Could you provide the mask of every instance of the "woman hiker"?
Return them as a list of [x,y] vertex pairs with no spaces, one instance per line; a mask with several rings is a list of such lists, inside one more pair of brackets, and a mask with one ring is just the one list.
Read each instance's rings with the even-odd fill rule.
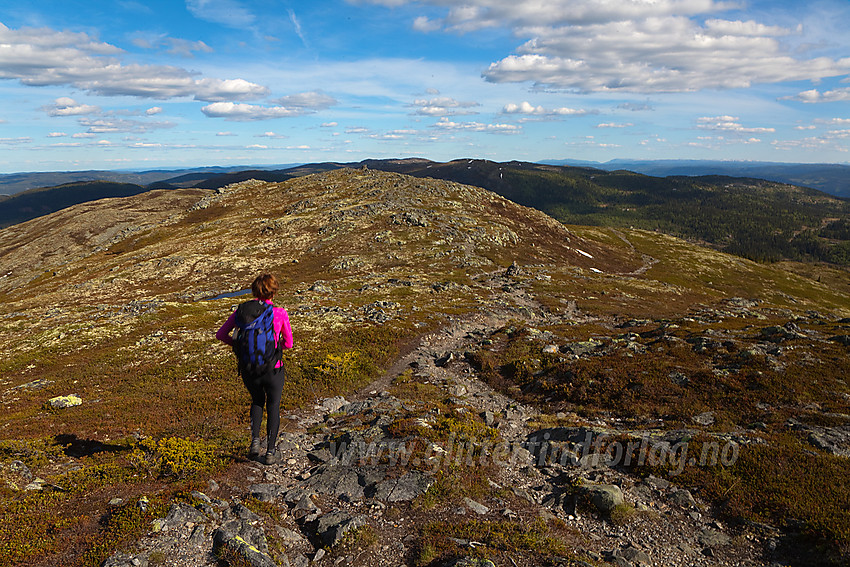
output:
[[[264,407],[267,413],[267,450],[263,460],[267,465],[279,462],[280,456],[276,446],[280,423],[280,405],[285,375],[285,371],[281,355],[282,349],[293,348],[293,339],[288,314],[284,308],[274,307],[272,301],[279,287],[276,277],[271,274],[262,274],[253,281],[250,289],[255,299],[241,304],[229,317],[216,333],[217,339],[233,347],[239,359],[239,369],[243,382],[251,397],[250,415],[252,440],[249,451],[250,458],[258,458],[261,449],[260,430]],[[255,337],[252,341],[245,340],[251,336]],[[232,337],[229,333],[237,329]],[[241,341],[236,335],[241,335]]]

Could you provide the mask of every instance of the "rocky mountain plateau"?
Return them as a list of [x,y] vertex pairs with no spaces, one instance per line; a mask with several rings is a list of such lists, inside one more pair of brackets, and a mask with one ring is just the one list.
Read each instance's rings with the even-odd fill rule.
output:
[[[327,171],[276,183],[249,179],[214,190],[173,189],[89,202],[0,230],[0,431],[0,566],[311,565],[466,566],[762,566],[847,565],[850,555],[850,282],[846,270],[823,265],[755,263],[653,231],[567,225],[478,187],[363,168]],[[296,346],[286,353],[280,464],[268,465],[248,457],[248,399],[231,353],[213,335],[244,295],[252,277],[267,270],[283,282],[275,302],[289,311]]]

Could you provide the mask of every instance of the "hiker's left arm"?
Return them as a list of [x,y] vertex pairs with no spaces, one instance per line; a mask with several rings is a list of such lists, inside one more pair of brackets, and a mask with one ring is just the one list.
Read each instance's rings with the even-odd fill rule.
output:
[[280,317],[279,342],[283,349],[289,349],[293,347],[293,338],[288,314],[285,309],[281,309]]

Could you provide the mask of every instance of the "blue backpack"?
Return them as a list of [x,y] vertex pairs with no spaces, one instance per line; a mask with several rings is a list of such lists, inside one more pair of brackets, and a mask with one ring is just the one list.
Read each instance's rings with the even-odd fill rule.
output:
[[260,376],[274,368],[281,359],[282,350],[275,342],[273,306],[259,301],[252,300],[240,304],[236,311],[234,339],[233,349],[237,357],[240,372],[253,376]]

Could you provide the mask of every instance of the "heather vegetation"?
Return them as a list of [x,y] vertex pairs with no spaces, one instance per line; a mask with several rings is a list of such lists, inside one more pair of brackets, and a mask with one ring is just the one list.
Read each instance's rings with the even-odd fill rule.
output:
[[[843,268],[793,263],[761,264],[657,232],[621,226],[569,226],[479,188],[385,172],[347,169],[297,177],[282,183],[244,181],[218,190],[180,189],[82,205],[0,231],[0,399],[5,415],[0,453],[0,565],[124,565],[140,557],[152,564],[184,561],[261,564],[248,548],[222,535],[228,526],[241,525],[243,542],[278,564],[307,557],[331,564],[480,565],[604,565],[643,553],[669,565],[700,565],[709,552],[717,565],[761,565],[780,557],[793,565],[842,564],[850,551],[847,487],[850,417],[849,294]],[[226,297],[245,288],[260,266],[278,274],[284,285],[275,301],[289,310],[296,346],[285,354],[283,461],[266,467],[247,458],[247,400],[232,354],[212,336],[242,297]],[[607,438],[600,451],[644,438],[674,446],[686,442],[693,456],[716,446],[726,458],[589,465],[544,462],[520,444],[545,432],[567,457],[574,437]],[[712,530],[719,524],[730,541],[693,537],[694,530]],[[837,220],[823,225],[827,237],[839,240],[847,224]],[[622,492],[609,508],[597,508],[604,491]],[[72,394],[82,402],[71,406],[54,401]],[[341,454],[343,446],[372,453]]]
[[[815,453],[807,448],[813,426],[850,424],[847,405],[850,392],[843,377],[850,375],[850,358],[842,344],[805,345],[793,341],[766,351],[756,345],[767,335],[753,332],[752,327],[696,321],[689,317],[687,321],[629,325],[621,335],[566,343],[568,352],[587,350],[594,356],[568,361],[557,354],[541,355],[544,342],[527,328],[506,328],[493,335],[493,344],[471,355],[485,380],[514,396],[552,409],[573,411],[586,418],[602,416],[628,424],[633,431],[663,421],[667,428],[688,428],[694,417],[711,411],[709,434],[722,436],[748,430],[755,433],[732,467],[716,463],[688,463],[673,481],[705,494],[727,518],[790,527],[819,542],[850,550],[850,522],[847,480],[850,476],[850,461],[844,456]],[[809,320],[804,334],[829,336],[845,330],[848,326]],[[687,445],[691,455],[701,455],[703,444],[712,437],[697,437]],[[638,467],[635,472],[663,476],[672,469],[661,467]],[[779,350],[790,350],[779,362]],[[759,323],[770,330],[769,318]]]

